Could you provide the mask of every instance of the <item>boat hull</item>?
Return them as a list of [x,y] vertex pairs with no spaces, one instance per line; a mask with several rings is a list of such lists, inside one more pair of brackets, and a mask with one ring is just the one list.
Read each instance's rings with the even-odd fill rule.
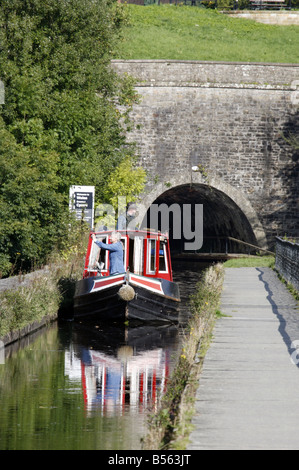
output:
[[[151,279],[132,274],[127,277],[124,275],[118,275],[103,277],[86,278],[77,282],[74,300],[74,318],[95,317],[104,321],[124,321],[128,320],[152,322],[177,322],[180,302],[178,286],[173,282],[162,279]],[[123,286],[129,286],[130,290],[134,294],[130,300],[126,300],[120,291]]]

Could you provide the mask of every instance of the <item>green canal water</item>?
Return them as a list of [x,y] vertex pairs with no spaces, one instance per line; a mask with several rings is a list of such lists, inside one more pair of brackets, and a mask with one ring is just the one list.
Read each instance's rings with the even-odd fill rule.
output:
[[6,351],[5,363],[0,365],[0,450],[80,450],[141,449],[141,438],[144,434],[148,412],[157,406],[171,369],[177,342],[177,330],[166,328],[159,332],[143,328],[139,331],[125,329],[114,331],[113,340],[110,333],[95,324],[86,326],[70,324],[59,325],[55,324],[43,331],[17,350]]
[[149,413],[157,408],[179,354],[181,341],[188,310],[186,300],[196,284],[199,274],[197,267],[194,271],[181,270],[175,279],[180,283],[182,302],[180,325],[162,326],[145,325],[136,327],[120,325],[102,325],[95,322],[56,322],[19,342],[5,348],[5,358],[0,365],[0,450],[142,450],[142,438],[145,434]]

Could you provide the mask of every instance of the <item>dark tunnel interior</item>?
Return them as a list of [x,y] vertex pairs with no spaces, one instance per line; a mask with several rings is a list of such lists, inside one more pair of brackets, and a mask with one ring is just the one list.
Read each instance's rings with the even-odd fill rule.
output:
[[[186,184],[169,189],[157,198],[149,209],[142,223],[143,227],[149,227],[152,229],[165,231],[165,226],[167,227],[169,234],[171,249],[172,253],[182,253],[190,251],[201,253],[248,253],[250,249],[246,245],[238,243],[232,240],[228,239],[228,237],[234,238],[257,246],[257,241],[251,226],[245,215],[233,200],[224,193],[208,185],[202,184]],[[192,231],[194,240],[197,235],[199,227],[198,217],[200,216],[198,205],[202,204],[202,218],[200,215],[202,227],[202,245],[200,249],[186,249],[191,239]],[[169,216],[165,217],[164,211],[158,211],[159,216],[153,219],[150,214],[154,207],[160,207],[162,205],[175,208],[176,212],[176,223],[174,220],[173,211],[168,210]],[[177,214],[180,213],[181,235],[179,239],[177,229]],[[189,223],[191,230],[185,230]],[[188,210],[185,208],[189,206]]]

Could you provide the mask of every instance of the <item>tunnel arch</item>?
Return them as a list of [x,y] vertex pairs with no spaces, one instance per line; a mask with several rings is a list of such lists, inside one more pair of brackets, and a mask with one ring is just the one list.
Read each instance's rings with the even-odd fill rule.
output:
[[[196,204],[203,204],[203,235],[205,244],[202,251],[206,251],[211,248],[212,239],[218,239],[217,243],[213,245],[213,250],[217,249],[220,253],[224,248],[225,239],[229,236],[260,247],[264,249],[268,249],[265,233],[256,213],[248,200],[241,190],[235,188],[219,179],[215,178],[208,179],[199,172],[191,172],[188,174],[184,173],[171,179],[166,182],[156,184],[149,193],[142,198],[143,213],[142,222],[142,226],[148,226],[149,214],[150,207],[154,204],[160,205],[164,203],[168,205],[177,204],[181,207],[185,204],[191,204],[192,208]],[[178,242],[173,241],[172,245],[176,251],[182,249],[183,239],[180,248]],[[151,227],[159,229],[161,227]]]

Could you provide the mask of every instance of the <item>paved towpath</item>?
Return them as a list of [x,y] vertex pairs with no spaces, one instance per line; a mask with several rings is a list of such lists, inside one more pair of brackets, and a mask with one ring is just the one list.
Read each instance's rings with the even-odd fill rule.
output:
[[298,304],[270,268],[226,268],[222,297],[221,312],[227,316],[218,320],[214,329],[214,337],[205,359],[196,398],[196,412],[193,418],[194,429],[190,436],[189,450],[295,450],[299,449],[299,350],[296,354],[296,340],[299,349],[299,311]]

